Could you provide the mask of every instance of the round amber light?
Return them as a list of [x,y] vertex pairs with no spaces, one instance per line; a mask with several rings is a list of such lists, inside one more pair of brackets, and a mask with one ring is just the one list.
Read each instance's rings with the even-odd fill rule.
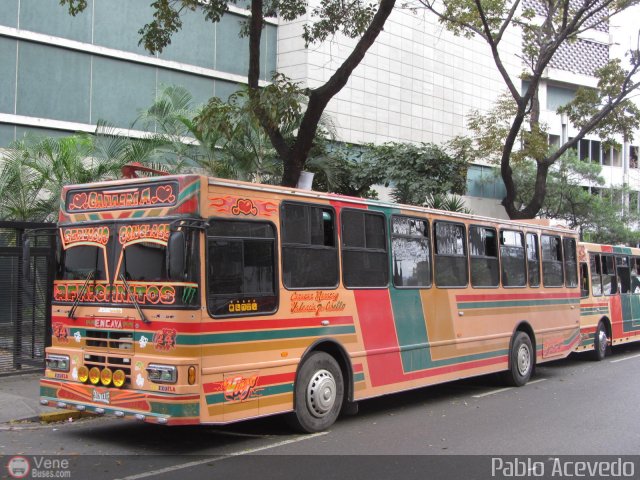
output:
[[100,381],[100,369],[97,367],[92,367],[89,371],[89,378],[90,382],[94,385],[97,385]]
[[83,383],[86,383],[89,378],[89,371],[88,367],[84,366],[81,366],[78,370],[78,380]]
[[105,386],[107,386],[111,384],[112,379],[113,375],[111,370],[109,368],[105,368],[101,371],[100,376],[101,383]]
[[122,387],[124,384],[126,380],[126,376],[124,371],[119,369],[115,371],[114,370],[112,378],[113,384],[116,387]]

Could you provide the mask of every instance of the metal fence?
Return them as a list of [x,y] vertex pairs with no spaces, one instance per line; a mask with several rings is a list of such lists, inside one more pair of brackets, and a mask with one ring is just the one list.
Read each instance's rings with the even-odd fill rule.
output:
[[[51,331],[51,306],[52,288],[55,265],[55,231],[52,224],[0,221],[0,374],[34,371],[44,369],[44,349],[50,343]],[[28,267],[31,273],[29,280],[24,274],[23,251],[22,246],[25,235],[32,239]]]

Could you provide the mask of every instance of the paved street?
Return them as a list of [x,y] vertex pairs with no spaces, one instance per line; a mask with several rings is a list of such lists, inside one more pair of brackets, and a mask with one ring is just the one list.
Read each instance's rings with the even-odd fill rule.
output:
[[[25,424],[10,430],[5,425],[0,432],[0,451],[7,455],[59,455],[73,459],[80,455],[97,455],[78,463],[84,474],[73,478],[102,478],[201,478],[212,472],[236,472],[250,464],[254,475],[264,476],[263,455],[481,455],[631,455],[640,453],[640,418],[637,413],[640,384],[637,373],[640,366],[640,344],[614,349],[614,355],[597,364],[581,354],[565,360],[538,367],[536,377],[526,387],[505,389],[494,377],[482,377],[361,402],[359,415],[342,419],[328,432],[308,436],[291,434],[279,416],[223,427],[196,427],[170,428],[115,419],[100,418],[45,426]],[[319,473],[310,478],[326,477],[318,466],[337,462],[334,457],[302,458],[300,462],[285,462],[291,473]],[[380,465],[373,465],[370,474],[382,473]],[[397,457],[369,457],[368,463],[376,464],[375,459]],[[340,458],[340,463],[348,463],[348,458]]]

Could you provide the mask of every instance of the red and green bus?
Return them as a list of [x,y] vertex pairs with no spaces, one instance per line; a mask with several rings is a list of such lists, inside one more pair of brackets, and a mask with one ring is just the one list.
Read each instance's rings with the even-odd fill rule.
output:
[[598,360],[604,359],[610,346],[640,340],[640,249],[629,247],[605,245],[590,243],[579,243],[579,251],[581,294],[580,310],[581,328],[581,341],[576,351],[593,351],[594,358]]
[[466,215],[305,190],[188,175],[125,180],[64,187],[58,227],[60,254],[52,304],[53,345],[46,350],[47,368],[41,383],[42,404],[169,425],[221,424],[285,412],[296,427],[309,433],[330,427],[343,409],[353,410],[359,400],[463,378],[501,371],[510,385],[525,385],[537,364],[567,356],[579,342],[580,300],[576,254],[577,234],[567,229]]

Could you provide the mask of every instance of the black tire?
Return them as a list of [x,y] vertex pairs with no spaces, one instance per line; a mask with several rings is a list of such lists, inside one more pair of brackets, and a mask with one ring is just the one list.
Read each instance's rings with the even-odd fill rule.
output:
[[607,334],[607,330],[603,321],[599,321],[595,334],[594,340],[594,344],[593,359],[596,361],[602,361],[606,357],[608,346],[609,340]]
[[524,386],[529,380],[533,372],[535,364],[535,354],[530,337],[525,332],[519,331],[514,336],[510,352],[509,363],[509,369],[503,373],[503,379],[508,385],[517,387]]
[[333,424],[339,416],[344,397],[344,385],[342,371],[334,358],[325,352],[312,352],[304,361],[298,372],[294,389],[294,411],[288,418],[289,423],[295,430],[307,433],[313,433],[325,430]]

